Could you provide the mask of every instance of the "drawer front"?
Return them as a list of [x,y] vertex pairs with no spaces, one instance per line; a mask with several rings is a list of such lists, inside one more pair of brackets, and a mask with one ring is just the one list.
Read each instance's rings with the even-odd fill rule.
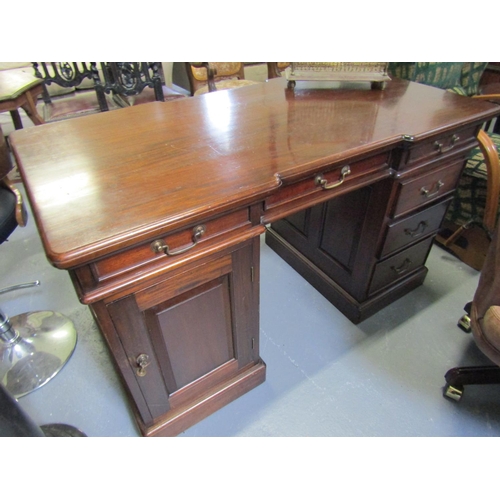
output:
[[265,202],[265,210],[268,211],[275,209],[280,210],[290,205],[296,205],[306,201],[307,206],[312,206],[321,201],[325,201],[330,198],[335,196],[337,192],[343,190],[354,182],[359,183],[362,177],[369,177],[380,172],[387,171],[387,178],[389,175],[389,153],[385,152],[369,158],[330,169],[327,166],[322,172],[303,180],[287,185],[282,186],[276,193],[268,197]]
[[440,158],[447,154],[453,154],[465,147],[473,147],[476,143],[477,125],[465,129],[445,134],[423,144],[410,147],[405,156],[403,161],[406,166],[410,166],[419,163],[423,163]]
[[[193,226],[173,233],[161,236],[134,248],[100,260],[92,264],[92,272],[96,282],[104,282],[125,273],[139,273],[140,269],[161,260],[169,259],[173,262],[196,250],[198,245],[201,247],[215,238],[235,230],[241,230],[252,227],[249,209],[246,208]],[[167,257],[161,245],[168,245],[168,250],[172,255]],[[160,248],[155,250],[152,245],[156,242],[160,242]]]
[[394,217],[405,214],[412,210],[430,203],[449,194],[455,190],[460,175],[464,164],[464,159],[461,158],[456,161],[438,170],[434,170],[427,174],[416,177],[406,179],[399,181],[397,200],[394,207],[392,216]]
[[369,293],[370,295],[390,284],[409,275],[420,267],[424,265],[433,240],[432,236],[428,238],[377,264],[375,270],[370,287]]
[[436,205],[422,211],[412,216],[397,221],[389,223],[384,245],[381,251],[380,257],[382,258],[419,240],[437,232],[447,209],[450,199],[446,200]]

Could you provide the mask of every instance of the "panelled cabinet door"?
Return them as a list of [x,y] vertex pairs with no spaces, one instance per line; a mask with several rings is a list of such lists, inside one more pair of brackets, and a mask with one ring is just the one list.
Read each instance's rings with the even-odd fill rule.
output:
[[233,381],[247,368],[259,363],[258,338],[258,298],[259,288],[258,277],[259,247],[257,238],[238,249],[202,265],[190,267],[172,279],[167,279],[107,305],[109,314],[127,357],[128,369],[133,371],[141,396],[134,399],[145,426],[150,426],[159,420],[174,419],[188,410],[197,399],[203,400],[207,395]]

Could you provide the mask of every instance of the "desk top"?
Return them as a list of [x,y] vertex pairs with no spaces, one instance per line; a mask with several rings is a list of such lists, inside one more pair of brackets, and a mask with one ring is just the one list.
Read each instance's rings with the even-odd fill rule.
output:
[[403,135],[411,135],[417,141],[464,124],[479,123],[499,113],[496,106],[419,84],[398,80],[390,81],[384,91],[372,90],[365,86],[344,89],[287,91],[284,79],[276,79],[266,83],[164,103],[157,102],[16,131],[11,136],[11,142],[27,191],[48,258],[57,267],[70,268],[188,223],[263,199],[282,185],[320,170],[326,166],[395,146],[403,141]]

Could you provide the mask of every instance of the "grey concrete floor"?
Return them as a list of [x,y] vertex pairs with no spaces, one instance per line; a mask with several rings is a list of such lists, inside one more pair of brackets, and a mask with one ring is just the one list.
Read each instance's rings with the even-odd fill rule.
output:
[[[369,436],[500,436],[499,386],[468,387],[460,404],[442,397],[444,374],[448,368],[459,365],[490,364],[475,346],[471,337],[456,327],[465,302],[471,300],[480,274],[434,245],[428,260],[429,273],[424,285],[358,325],[354,325],[261,241],[261,305],[260,312],[261,356],[267,364],[267,379],[263,384],[184,432],[181,436],[325,436],[336,437]],[[27,281],[41,280],[41,287],[20,290],[2,295],[0,306],[11,316],[27,311],[56,310],[69,316],[75,323],[79,336],[75,353],[61,372],[44,386],[19,400],[20,405],[39,425],[58,422],[74,425],[90,436],[139,436],[126,395],[116,374],[107,349],[87,307],[79,303],[68,274],[51,266],[46,260],[34,222],[31,216],[27,228],[16,228],[8,242],[1,245],[0,288]]]

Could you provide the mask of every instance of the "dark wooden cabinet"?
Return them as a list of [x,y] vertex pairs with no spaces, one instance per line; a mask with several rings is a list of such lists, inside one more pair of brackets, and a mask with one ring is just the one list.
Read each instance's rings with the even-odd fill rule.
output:
[[[259,280],[259,238],[254,238],[201,264],[195,263],[157,278],[154,282],[116,300],[112,297],[92,305],[104,334],[112,347],[121,372],[132,395],[142,431],[147,435],[175,435],[264,380],[266,367],[259,357],[259,320],[258,316]],[[116,346],[120,347],[117,357]],[[198,403],[192,408],[193,400]]]
[[415,144],[410,141],[394,152],[389,161],[391,178],[381,180],[357,190],[345,193],[272,223],[266,234],[266,242],[272,248],[352,321],[358,323],[421,284],[427,273],[425,262],[463,168],[466,154],[474,143],[478,127],[469,127]]
[[468,153],[482,124],[497,115],[497,106],[415,83],[394,79],[382,91],[348,85],[330,89],[288,89],[281,78],[264,83],[172,102],[156,102],[13,132],[11,142],[48,260],[56,267],[69,271],[81,302],[91,307],[129,394],[143,435],[176,435],[265,380],[265,366],[259,355],[259,237],[271,223],[266,241],[355,323],[364,319],[423,282],[426,273],[425,260]]

